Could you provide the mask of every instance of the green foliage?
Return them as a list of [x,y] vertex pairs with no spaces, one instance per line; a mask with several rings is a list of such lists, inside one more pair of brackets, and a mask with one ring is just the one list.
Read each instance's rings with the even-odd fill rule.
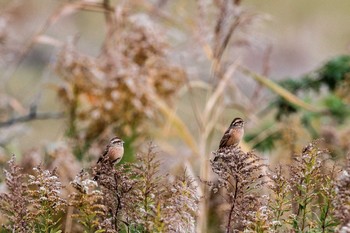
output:
[[[254,148],[260,151],[271,151],[274,147],[275,149],[275,145],[278,140],[281,139],[281,132],[274,132],[265,136],[263,139],[256,142],[255,141]],[[263,130],[259,131],[245,134],[244,139],[245,141],[250,142],[258,137],[264,129],[261,129]]]
[[[13,158],[9,163],[9,171],[5,171],[5,177],[10,192],[0,194],[0,211],[7,220],[4,232],[31,232],[58,233],[62,232],[61,217],[65,215],[67,219],[72,218],[77,226],[85,233],[120,232],[193,232],[195,225],[195,216],[198,210],[198,204],[199,198],[193,180],[185,173],[169,182],[169,176],[160,174],[159,165],[153,146],[150,146],[147,152],[139,156],[139,162],[135,164],[126,164],[115,169],[108,163],[99,167],[96,166],[88,170],[93,172],[98,168],[100,173],[96,181],[90,178],[94,175],[84,170],[77,175],[72,184],[75,189],[66,199],[62,197],[63,188],[59,180],[56,170],[51,171],[42,169],[41,166],[35,167],[33,175],[23,174],[20,167],[15,164]],[[74,210],[72,215],[67,213],[67,204]]]
[[271,189],[272,193],[270,200],[268,205],[271,212],[271,216],[272,222],[270,227],[273,232],[277,232],[282,230],[286,230],[286,222],[284,218],[287,213],[290,212],[292,207],[290,198],[291,192],[291,186],[287,178],[283,174],[283,168],[280,164],[280,166],[272,172],[269,173],[269,177],[272,181],[269,187]]
[[[222,201],[214,200],[221,206],[225,220],[221,222],[225,227],[225,232],[292,232],[336,232],[340,225],[339,216],[336,207],[337,199],[342,197],[339,195],[347,196],[336,191],[336,186],[340,184],[336,181],[339,176],[339,169],[333,162],[328,159],[329,155],[327,151],[321,148],[319,141],[314,141],[304,148],[301,153],[294,156],[292,164],[288,166],[279,166],[269,171],[266,177],[263,171],[265,165],[260,164],[260,160],[250,153],[245,154],[238,148],[222,148],[214,152],[215,157],[212,163],[212,169],[218,176],[218,180],[214,183],[209,183],[215,193],[219,193]],[[344,182],[338,190],[344,190],[348,183]],[[263,192],[267,195],[262,195],[264,188],[270,190]]]
[[342,55],[332,59],[325,64],[324,67],[321,68],[318,73],[318,82],[324,84],[332,91],[334,91],[344,80],[346,76],[350,71],[350,56],[348,55]]
[[[126,141],[124,161],[133,161],[136,141],[153,134],[166,122],[167,135],[175,136],[190,148],[195,161],[194,173],[198,165],[201,178],[208,177],[208,152],[211,140],[222,117],[226,115],[229,106],[247,113],[253,120],[258,118],[254,113],[258,106],[257,102],[239,98],[245,89],[240,89],[242,79],[232,79],[236,69],[242,71],[243,66],[236,61],[236,45],[249,43],[248,27],[258,17],[242,7],[240,1],[196,1],[197,6],[182,0],[183,6],[191,5],[189,13],[185,11],[178,14],[179,7],[171,1],[161,1],[154,5],[149,1],[114,1],[115,7],[108,0],[100,4],[91,4],[87,1],[66,1],[52,14],[44,25],[22,49],[18,48],[20,59],[31,52],[34,44],[45,41],[57,45],[59,41],[46,36],[47,29],[60,19],[72,13],[90,11],[104,14],[106,33],[98,57],[82,51],[75,42],[59,46],[60,50],[55,60],[55,67],[60,80],[55,90],[67,117],[66,137],[70,140],[70,147],[78,161],[85,164],[87,155],[97,156],[104,138],[115,133]],[[63,228],[62,221],[72,218],[75,232],[97,233],[102,232],[195,232],[196,216],[205,218],[206,212],[198,212],[199,190],[206,195],[206,190],[195,186],[192,179],[185,174],[174,178],[163,174],[152,147],[138,157],[136,164],[126,164],[115,167],[111,164],[97,165],[78,175],[72,183],[74,191],[67,187],[63,187],[56,171],[47,170],[23,159],[24,171],[11,160],[5,174],[7,190],[0,195],[0,210],[5,220],[2,232],[57,232],[73,230]],[[224,217],[228,220],[225,224],[227,232],[234,230],[250,232],[331,232],[346,228],[350,221],[345,217],[349,210],[349,168],[342,178],[318,156],[325,153],[313,143],[297,156],[293,164],[276,170],[267,182],[263,173],[265,166],[259,164],[260,158],[253,153],[246,153],[234,148],[215,152],[220,158],[212,163],[213,170],[219,177],[218,186],[224,199],[222,203],[215,202],[211,207],[222,211],[218,218]],[[245,141],[256,142],[256,148],[263,151],[272,150],[278,141],[294,144],[299,135],[291,140],[281,140],[285,133],[280,123],[289,115],[295,114],[314,139],[320,136],[317,126],[329,121],[346,124],[350,113],[349,99],[350,79],[350,56],[344,55],[332,59],[321,68],[300,78],[290,78],[278,84],[246,69],[243,73],[280,96],[271,104],[280,122],[271,122],[270,127],[278,127],[265,134],[258,132],[246,134]],[[10,118],[18,112],[26,112],[16,99],[11,98],[0,105],[1,112],[10,121],[0,122],[1,127],[17,122],[46,118],[29,109],[29,117]],[[177,113],[188,112],[179,106],[172,108],[176,95],[186,82],[181,92],[191,96],[197,85],[206,90],[203,98],[186,100],[185,107],[191,103],[195,117],[187,122]],[[180,57],[178,51],[168,51],[166,36],[177,37],[181,34],[179,41],[189,58],[198,53],[198,47],[202,47],[204,54],[200,54],[200,59],[177,66],[170,63]],[[65,172],[65,168],[56,157],[50,155],[47,165]],[[155,18],[165,21],[169,28],[162,33],[157,32],[162,23],[153,25]],[[1,33],[1,45],[13,40],[6,38],[6,33]],[[204,77],[198,78],[185,76],[186,71],[182,66],[189,68],[187,73]],[[200,62],[199,72],[193,72],[193,64]],[[324,111],[313,111],[315,105],[323,106]],[[140,23],[138,19],[140,15],[151,20]],[[97,181],[92,179],[96,172],[101,173]],[[198,9],[198,17],[193,14],[193,5]],[[254,92],[258,97],[260,92],[259,86]],[[69,182],[76,172],[68,175]],[[8,14],[4,11],[6,27]],[[296,125],[286,125],[294,130]],[[340,177],[342,182],[333,182]],[[272,194],[266,193],[269,186]],[[265,70],[268,74],[267,60]],[[187,38],[190,43],[183,43]]]
[[325,105],[328,109],[331,115],[340,123],[344,123],[347,118],[349,117],[350,113],[350,105],[344,103],[341,98],[340,98],[335,95],[329,94],[324,100]]
[[298,78],[289,78],[280,82],[281,85],[296,94],[299,91],[308,91],[312,90],[318,92],[322,86],[326,87],[331,91],[333,91],[340,86],[343,81],[345,80],[346,76],[350,71],[350,55],[341,55],[331,59],[327,62],[320,68],[308,74]]
[[168,176],[160,173],[160,163],[157,159],[153,146],[150,146],[147,152],[138,157],[138,163],[132,165],[128,171],[128,176],[131,177],[133,184],[128,196],[121,199],[124,210],[122,214],[124,218],[129,219],[128,228],[133,232],[194,232],[194,218],[198,209],[198,195],[192,180],[185,172],[180,176],[175,178],[171,183]]
[[[321,137],[321,127],[314,127],[321,122],[333,121],[339,125],[345,125],[350,115],[349,95],[350,55],[342,55],[334,58],[325,63],[322,67],[301,77],[295,78],[288,78],[278,83],[283,87],[303,99],[311,105],[320,106],[324,109],[317,112],[306,111],[282,97],[278,97],[268,106],[267,111],[274,110],[275,117],[279,122],[283,122],[287,118],[292,115],[298,115],[303,128],[307,130],[310,136],[314,139]],[[281,139],[281,131],[277,131],[275,134],[271,134],[253,145],[254,147],[262,151],[271,150],[279,139]],[[247,141],[254,140],[264,129],[257,132],[246,137]]]
[[[32,175],[26,174],[14,163],[14,159],[10,160],[9,167],[4,173],[9,192],[0,194],[0,211],[7,221],[1,232],[36,232],[59,233],[64,229],[61,224],[62,216],[73,218],[75,225],[80,227],[80,232],[91,233],[114,232],[195,232],[195,217],[198,212],[198,194],[192,179],[185,174],[170,181],[168,176],[160,173],[159,164],[153,146],[148,151],[139,156],[137,164],[125,164],[114,168],[108,163],[104,166],[94,167],[88,171],[79,173],[72,184],[75,189],[66,200],[60,195],[64,190],[56,172],[43,169],[39,166],[35,167]],[[258,156],[252,153],[246,153],[235,147],[222,148],[214,152],[215,157],[211,164],[214,172],[219,176],[217,183],[209,183],[213,191],[220,193],[220,199],[216,200],[222,215],[226,217],[225,227],[229,233],[233,230],[260,232],[283,232],[287,231],[304,232],[335,232],[341,228],[345,229],[348,222],[346,214],[350,208],[349,201],[349,184],[350,164],[340,174],[337,165],[328,159],[329,153],[317,142],[313,142],[304,148],[300,154],[295,155],[292,165],[272,169],[266,177],[264,171],[266,167]],[[100,172],[97,182],[91,179],[96,169]],[[73,214],[67,214],[67,204],[74,209]],[[263,196],[260,190],[266,190]]]
[[338,224],[337,228],[339,232],[345,232],[349,230],[350,222],[350,167],[350,154],[348,154],[347,160],[343,169],[340,175],[337,179],[337,181],[335,185],[336,193],[336,198],[331,202],[334,204],[335,210],[335,215],[339,221]]
[[27,208],[29,204],[29,199],[27,195],[28,185],[26,182],[26,177],[22,173],[22,168],[21,168],[15,164],[15,158],[14,155],[8,163],[8,169],[4,170],[5,178],[6,185],[8,189],[8,193],[0,193],[0,211],[7,217],[8,222],[3,228],[3,232],[17,232],[24,233],[30,229],[29,224],[30,217],[28,213]]
[[73,187],[77,190],[70,195],[70,205],[74,207],[75,211],[71,218],[78,220],[79,224],[83,227],[85,233],[90,233],[105,232],[105,230],[100,227],[102,221],[101,219],[106,216],[104,215],[106,207],[101,203],[103,199],[103,193],[95,188],[97,188],[97,183],[90,179],[88,173],[83,171],[77,175],[72,183]]
[[290,103],[284,99],[280,97],[277,98],[277,99],[272,105],[278,109],[278,111],[276,115],[276,119],[279,120],[281,120],[284,115],[287,115],[292,114],[298,112],[298,108]]
[[30,210],[32,213],[34,219],[33,223],[33,227],[34,231],[39,232],[48,232],[52,233],[57,232],[62,232],[59,230],[61,227],[60,223],[61,221],[60,216],[66,208],[66,202],[60,195],[62,188],[61,182],[60,182],[55,170],[52,171],[44,170],[39,166],[33,169],[35,175],[29,175],[28,184],[29,186],[28,195],[31,201]]
[[[84,227],[85,232],[166,232],[193,232],[195,220],[194,217],[197,212],[198,204],[198,195],[192,180],[184,173],[181,177],[176,177],[173,181],[169,181],[169,176],[160,173],[159,168],[160,164],[157,158],[154,150],[154,146],[149,146],[147,151],[138,156],[138,162],[133,164],[124,163],[115,168],[107,161],[101,162],[92,168],[92,174],[85,172],[79,174],[72,183],[76,190],[71,196],[71,205],[76,209],[73,218]],[[95,182],[89,177],[94,176]]]
[[283,174],[281,167],[273,172],[270,177],[272,181],[271,189],[273,193],[273,197],[270,202],[270,206],[272,213],[272,221],[274,222],[272,229],[276,232],[290,230],[297,232],[334,232],[338,222],[335,216],[335,210],[333,201],[336,197],[334,178],[338,175],[334,164],[327,164],[328,160],[326,160],[327,151],[321,150],[317,142],[314,142],[305,147],[300,155],[296,155],[290,169],[290,179]]
[[[325,101],[327,109],[329,109],[332,116],[340,121],[344,121],[345,117],[348,116],[349,108],[343,108],[346,104],[340,99],[335,100],[333,96],[335,91],[345,80],[350,71],[350,56],[346,55],[342,55],[334,58],[328,61],[324,66],[317,70],[299,78],[289,78],[280,82],[280,85],[293,93],[298,94],[307,93],[311,91],[319,92],[321,87],[327,87],[329,92],[325,97]],[[277,119],[281,119],[282,116],[292,114],[300,111],[301,110],[287,101],[279,97],[273,104],[277,109]]]
[[9,171],[5,171],[6,182],[9,192],[0,194],[0,210],[9,221],[3,228],[6,229],[10,232],[30,232],[61,233],[61,221],[60,217],[65,209],[66,205],[65,201],[60,196],[62,186],[54,170],[53,171],[43,170],[40,166],[33,168],[34,172],[34,175],[22,174],[20,167],[14,163],[14,157],[9,162]]

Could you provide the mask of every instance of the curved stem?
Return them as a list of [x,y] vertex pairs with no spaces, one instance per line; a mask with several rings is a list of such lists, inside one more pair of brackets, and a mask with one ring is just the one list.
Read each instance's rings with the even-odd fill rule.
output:
[[238,192],[238,182],[239,184],[238,178],[239,177],[235,176],[235,190],[233,202],[229,213],[229,217],[227,226],[226,233],[229,233],[230,231],[232,219],[232,215],[235,207],[235,204]]

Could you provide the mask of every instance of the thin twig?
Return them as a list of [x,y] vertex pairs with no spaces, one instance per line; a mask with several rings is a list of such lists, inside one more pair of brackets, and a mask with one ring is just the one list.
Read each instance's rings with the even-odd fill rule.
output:
[[203,120],[201,116],[197,102],[195,101],[193,88],[187,75],[185,75],[185,85],[187,86],[189,93],[189,98],[192,108],[193,113],[195,118],[195,120],[200,130],[200,131],[204,131],[204,125]]
[[237,196],[238,186],[239,180],[238,182],[238,178],[236,175],[235,180],[236,184],[235,186],[235,190],[233,202],[230,210],[229,215],[228,223],[226,231],[228,233],[230,232],[231,225],[232,213],[234,212],[235,204]]
[[215,26],[214,33],[215,38],[214,40],[215,42],[213,50],[214,50],[214,54],[217,55],[219,51],[221,35],[223,31],[224,23],[228,14],[228,8],[229,10],[228,4],[228,0],[226,0],[222,2],[220,6],[220,13]]
[[158,7],[150,1],[140,0],[131,0],[133,1],[128,1],[130,2],[132,7],[135,8],[143,8],[149,15],[158,19],[162,22],[163,22],[172,26],[178,29],[189,32],[193,29],[190,27],[184,27],[187,25],[191,25],[191,21],[186,24],[185,24],[181,21],[177,19],[180,17],[173,17],[166,12],[162,10],[162,9]]
[[119,211],[121,208],[121,199],[118,193],[118,180],[117,175],[118,174],[114,173],[115,187],[117,201],[117,205],[115,214],[114,219],[115,217],[115,224],[116,230],[119,230],[118,221],[118,215]]
[[243,20],[240,16],[236,16],[236,18],[231,24],[227,34],[226,35],[221,45],[216,52],[217,52],[215,58],[217,59],[217,63],[220,63],[223,53],[224,55],[225,50],[227,47],[229,43],[232,36],[238,27],[243,21]]
[[62,112],[46,112],[40,113],[36,112],[36,108],[31,108],[31,109],[27,115],[16,117],[6,120],[8,121],[0,122],[0,128],[4,127],[8,127],[18,123],[22,123],[37,120],[42,120],[55,119],[59,119],[64,117],[64,113]]
[[[271,61],[272,49],[272,45],[269,45],[266,50],[264,54],[262,71],[262,75],[268,78],[270,73],[271,67]],[[257,87],[255,89],[251,99],[252,99],[252,107],[255,108],[255,107],[259,101],[259,96],[263,87],[261,83],[258,83]]]
[[29,40],[25,44],[22,49],[16,57],[14,61],[12,62],[13,66],[9,68],[2,74],[2,78],[1,82],[6,83],[7,80],[12,77],[12,76],[24,59],[29,53],[33,47],[37,42],[37,40],[41,35],[45,33],[50,26],[56,22],[58,18],[60,18],[64,11],[67,11],[67,8],[71,8],[70,10],[74,9],[78,9],[90,11],[113,12],[113,9],[107,8],[105,6],[101,7],[101,4],[97,4],[85,3],[78,2],[76,3],[64,3],[57,7],[50,15],[46,20],[42,26],[40,27],[31,35]]

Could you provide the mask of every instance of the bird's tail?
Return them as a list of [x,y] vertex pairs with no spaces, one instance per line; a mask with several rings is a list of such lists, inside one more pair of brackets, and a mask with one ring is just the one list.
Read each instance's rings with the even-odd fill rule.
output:
[[100,172],[97,172],[93,179],[94,181],[98,181],[100,174]]

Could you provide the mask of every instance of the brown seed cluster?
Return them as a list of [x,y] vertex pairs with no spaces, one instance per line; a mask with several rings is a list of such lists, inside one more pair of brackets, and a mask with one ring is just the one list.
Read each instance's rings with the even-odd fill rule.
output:
[[252,223],[256,222],[257,215],[262,209],[264,205],[263,196],[260,192],[264,184],[264,177],[262,168],[265,166],[262,162],[260,158],[253,153],[244,153],[238,146],[231,146],[221,148],[214,152],[214,158],[211,162],[213,172],[217,174],[218,178],[217,182],[211,184],[211,187],[214,192],[221,192],[224,199],[221,210],[224,212],[227,217],[225,225],[226,232],[238,232],[249,228]]
[[134,131],[146,133],[144,122],[149,119],[156,120],[158,109],[154,103],[154,96],[169,103],[184,82],[184,71],[178,67],[172,65],[166,55],[166,45],[160,33],[156,33],[134,21],[130,20],[128,15],[124,14],[115,23],[110,25],[110,30],[106,38],[100,55],[95,57],[89,56],[78,51],[73,44],[66,44],[59,54],[56,66],[57,73],[65,82],[58,88],[58,95],[65,105],[72,121],[79,119],[80,124],[76,128],[77,133],[82,133],[83,138],[91,139],[97,136],[107,127],[117,129],[121,136],[130,135]]

